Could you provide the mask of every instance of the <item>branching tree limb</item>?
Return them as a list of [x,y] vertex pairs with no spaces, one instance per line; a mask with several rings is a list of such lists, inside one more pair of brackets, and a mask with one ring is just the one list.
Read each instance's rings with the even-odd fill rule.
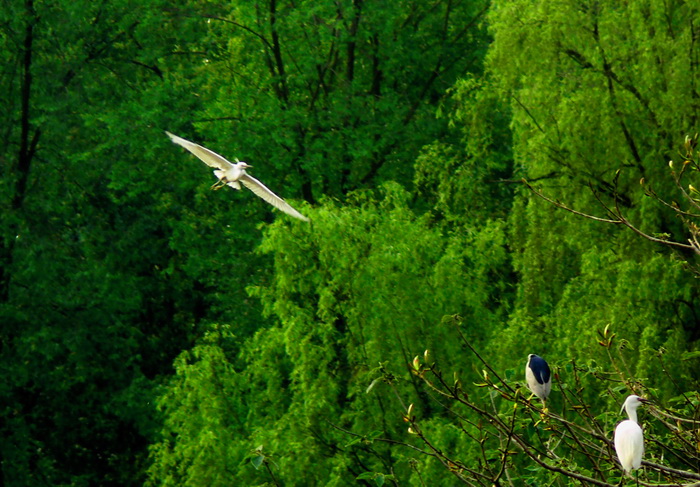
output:
[[[543,190],[533,187],[528,181],[523,179],[523,183],[536,196],[559,208],[582,217],[595,221],[617,225],[622,224],[644,239],[679,250],[690,251],[700,255],[700,227],[694,220],[700,216],[696,211],[700,210],[700,192],[690,184],[686,188],[682,182],[689,169],[700,172],[700,167],[696,161],[694,149],[697,144],[698,135],[692,138],[686,137],[684,145],[685,151],[681,154],[684,160],[679,171],[674,170],[674,162],[670,162],[672,177],[684,201],[689,208],[683,209],[678,202],[669,202],[660,197],[643,177],[640,182],[644,187],[646,195],[655,199],[661,205],[673,211],[684,223],[688,234],[687,243],[677,241],[663,235],[654,235],[642,230],[629,220],[621,208],[618,186],[620,171],[617,171],[612,183],[613,193],[613,201],[610,205],[604,201],[595,189],[590,188],[600,205],[610,217],[606,218],[577,210],[566,204],[544,194]],[[697,274],[700,270],[693,270]]]
[[[521,384],[508,380],[488,363],[462,332],[460,316],[451,316],[445,322],[452,323],[461,342],[469,349],[484,368],[482,380],[473,385],[485,395],[465,390],[460,380],[448,381],[437,363],[431,361],[429,353],[415,357],[410,366],[411,371],[433,395],[433,399],[458,426],[466,440],[477,443],[481,453],[478,465],[467,464],[429,434],[411,403],[408,407],[393,384],[397,377],[392,376],[388,382],[397,398],[409,433],[422,447],[406,441],[407,448],[435,459],[461,483],[468,485],[513,485],[509,480],[517,469],[520,480],[524,480],[522,468],[529,463],[528,471],[549,472],[581,484],[608,487],[619,485],[626,475],[618,465],[612,439],[612,424],[603,425],[583,398],[584,387],[579,372],[589,370],[572,363],[573,374],[562,379],[560,368],[553,371],[563,399],[564,408],[558,413],[527,397]],[[659,457],[677,464],[689,464],[697,460],[696,441],[679,441],[677,424],[697,425],[697,421],[686,416],[688,412],[669,411],[659,403],[647,406],[650,415],[662,421],[645,427],[645,442],[656,446],[651,450],[663,452]],[[599,344],[607,350],[613,371],[608,373],[596,371],[593,375],[616,401],[620,400],[619,393],[614,391],[620,384],[640,394],[645,393],[643,384],[629,378],[621,353],[622,347],[614,345],[616,335],[607,327],[600,332]],[[638,485],[660,487],[680,486],[693,487],[700,485],[700,474],[651,460],[645,460]],[[464,425],[479,432],[475,435],[469,433]],[[367,440],[359,435],[346,431],[349,435]],[[653,483],[652,478],[663,479],[663,482]],[[667,453],[675,449],[675,458]],[[397,441],[375,438],[376,441]],[[677,418],[681,423],[667,420]],[[690,409],[695,410],[691,400]]]

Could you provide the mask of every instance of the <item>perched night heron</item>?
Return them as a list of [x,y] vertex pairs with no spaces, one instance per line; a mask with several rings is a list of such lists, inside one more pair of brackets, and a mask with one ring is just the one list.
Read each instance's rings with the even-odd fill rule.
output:
[[525,370],[526,379],[528,387],[534,394],[544,402],[550,393],[551,389],[551,374],[550,369],[546,361],[537,355],[533,354],[529,354]]
[[280,197],[274,193],[258,180],[246,173],[246,169],[252,167],[244,162],[236,160],[235,164],[230,162],[221,156],[206,148],[165,131],[173,142],[185,148],[209,166],[215,168],[214,173],[219,180],[211,188],[218,189],[226,185],[238,190],[241,188],[241,183],[265,201],[280,210],[294,217],[306,221],[310,220],[301,214]]
[[629,419],[619,423],[615,430],[614,439],[614,444],[617,455],[625,473],[629,473],[632,469],[640,469],[644,450],[643,432],[637,420],[637,408],[643,403],[648,401],[636,395],[630,395],[626,399],[622,407],[621,412],[626,411]]

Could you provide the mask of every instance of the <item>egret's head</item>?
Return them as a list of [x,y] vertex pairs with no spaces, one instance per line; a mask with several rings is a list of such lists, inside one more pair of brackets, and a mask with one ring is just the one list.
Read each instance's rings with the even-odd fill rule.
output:
[[244,169],[250,168],[254,166],[252,166],[247,163],[243,161],[239,161],[237,165],[241,168]]
[[621,408],[621,412],[632,410],[636,410],[640,405],[648,401],[648,400],[636,395],[629,395],[626,399]]

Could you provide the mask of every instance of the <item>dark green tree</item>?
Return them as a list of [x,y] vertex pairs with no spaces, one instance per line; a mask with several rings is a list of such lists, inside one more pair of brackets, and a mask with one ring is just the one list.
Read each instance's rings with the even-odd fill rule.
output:
[[164,31],[180,32],[156,1],[137,7],[121,3],[27,1],[10,3],[0,14],[0,51],[2,59],[0,129],[0,208],[0,368],[4,375],[0,421],[0,461],[4,485],[139,485],[142,481],[147,445],[156,430],[154,380],[171,370],[172,358],[191,343],[190,330],[202,312],[201,294],[192,293],[193,281],[175,281],[169,269],[174,255],[168,243],[174,198],[158,188],[163,173],[145,162],[158,160],[149,135],[138,131],[162,116],[163,107],[149,113],[145,98],[155,108],[154,96],[177,91],[165,82],[167,67],[181,67],[176,63],[156,63],[171,52],[175,37]]
[[479,70],[485,46],[483,30],[478,27],[486,11],[487,3],[418,2],[407,4],[347,0],[339,2],[278,2],[274,0],[242,3],[220,11],[203,10],[194,5],[176,15],[193,17],[207,23],[221,45],[207,60],[208,88],[216,101],[189,118],[207,137],[227,147],[242,160],[260,163],[261,176],[290,185],[304,199],[313,203],[322,195],[338,197],[357,187],[375,186],[377,182],[389,179],[407,184],[412,179],[413,163],[422,146],[446,135],[446,123],[434,116],[436,106],[456,80],[469,71]]

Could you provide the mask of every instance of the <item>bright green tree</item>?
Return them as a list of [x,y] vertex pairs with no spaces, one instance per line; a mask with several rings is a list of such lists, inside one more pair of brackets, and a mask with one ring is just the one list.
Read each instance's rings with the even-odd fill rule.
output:
[[[668,235],[683,242],[683,224],[674,211],[646,195],[641,179],[669,202],[681,197],[668,170],[668,160],[676,158],[685,134],[695,131],[698,108],[692,101],[697,95],[695,25],[699,11],[688,4],[635,1],[622,6],[617,2],[574,3],[560,0],[541,4],[516,1],[494,7],[488,16],[494,39],[487,58],[490,79],[511,105],[516,176],[525,178],[553,202],[543,201],[527,191],[515,203],[510,221],[513,261],[518,274],[518,298],[510,322],[506,358],[522,350],[522,345],[566,356],[600,357],[601,350],[580,348],[580,337],[591,337],[611,323],[637,352],[630,372],[652,379],[660,376],[658,368],[643,358],[647,350],[672,349],[676,359],[697,340],[694,304],[699,290],[691,274],[682,270],[671,249],[651,242],[620,224],[610,225],[567,212],[561,206],[601,218],[616,220],[615,212],[647,235]],[[679,376],[690,372],[690,364],[680,363]],[[673,393],[665,384],[663,394]]]
[[[241,363],[237,376],[221,379],[234,389],[205,394],[203,390],[216,380],[193,382],[190,390],[184,378],[177,378],[163,404],[168,417],[182,419],[167,426],[163,443],[156,448],[152,480],[157,485],[201,485],[204,477],[197,473],[206,465],[219,484],[253,482],[255,470],[245,459],[258,445],[269,454],[273,472],[286,485],[341,485],[366,472],[410,476],[410,456],[385,444],[354,441],[358,436],[382,436],[402,443],[409,440],[392,388],[417,393],[417,382],[401,379],[395,384],[383,384],[384,367],[404,377],[415,354],[428,348],[441,350],[452,357],[460,354],[460,346],[450,345],[452,330],[439,324],[444,313],[459,312],[470,320],[470,334],[475,343],[483,343],[505,318],[496,296],[502,291],[493,276],[507,267],[503,224],[494,222],[446,236],[425,217],[417,218],[407,205],[409,194],[396,184],[386,184],[380,199],[367,192],[355,195],[342,208],[330,201],[312,213],[313,226],[290,225],[281,221],[270,227],[261,250],[274,255],[274,277],[269,285],[250,290],[262,300],[269,324],[263,326],[245,345],[240,357],[229,355],[227,364]],[[245,406],[245,425],[233,423],[194,430],[229,439],[226,455],[214,457],[205,454],[186,437],[190,422],[207,421],[202,412],[225,400],[226,395],[241,398]],[[205,358],[181,370],[206,369]],[[196,408],[184,398],[203,394]],[[434,407],[427,396],[421,396],[426,408]],[[463,363],[461,370],[471,374],[471,368]],[[268,476],[259,474],[258,483]]]

